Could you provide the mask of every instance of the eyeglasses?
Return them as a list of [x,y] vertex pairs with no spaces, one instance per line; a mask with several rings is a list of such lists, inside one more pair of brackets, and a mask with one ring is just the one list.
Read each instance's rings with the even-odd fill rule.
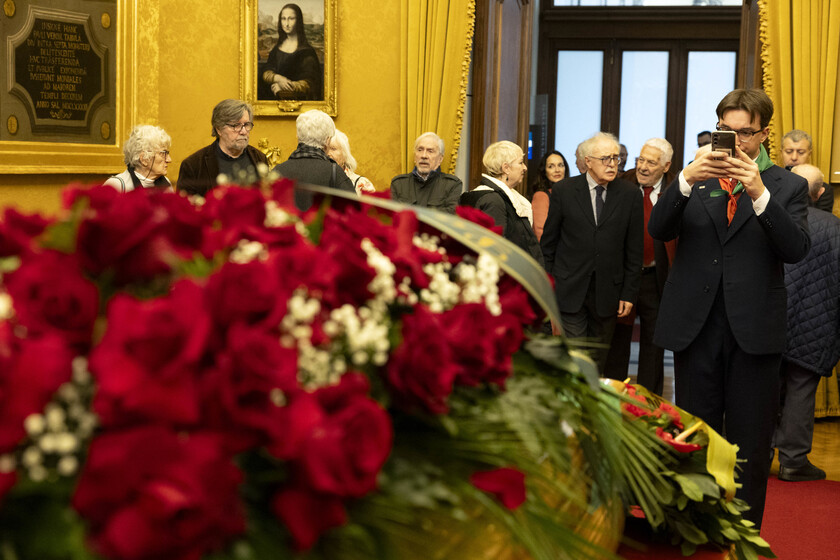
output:
[[762,131],[753,131],[748,129],[738,130],[734,130],[727,126],[718,124],[715,128],[719,131],[731,131],[736,132],[740,140],[745,142],[750,140],[753,136]]
[[162,155],[163,159],[165,160],[169,157],[170,153],[168,150],[164,150],[162,151],[156,152],[161,155]]
[[599,160],[603,165],[618,164],[622,161],[622,157],[615,155],[611,156],[604,156],[602,157],[586,156],[594,160]]
[[240,132],[244,128],[245,132],[250,132],[254,126],[254,122],[246,122],[244,123],[227,123],[226,126],[231,127],[236,133]]

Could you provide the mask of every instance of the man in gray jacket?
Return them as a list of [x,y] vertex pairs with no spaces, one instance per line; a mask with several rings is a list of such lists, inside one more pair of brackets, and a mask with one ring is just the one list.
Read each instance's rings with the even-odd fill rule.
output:
[[412,172],[394,177],[391,183],[391,198],[397,202],[431,208],[453,214],[463,190],[462,182],[458,177],[439,171],[444,155],[444,142],[438,135],[432,132],[426,132],[418,137],[415,143],[414,156],[415,166]]

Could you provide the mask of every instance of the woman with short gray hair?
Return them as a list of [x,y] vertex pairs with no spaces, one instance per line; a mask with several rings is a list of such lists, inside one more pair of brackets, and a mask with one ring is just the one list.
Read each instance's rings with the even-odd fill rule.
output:
[[168,190],[172,189],[171,184],[165,175],[172,160],[170,156],[171,138],[162,128],[150,125],[139,125],[134,128],[123,147],[124,159],[126,170],[107,179],[104,184],[112,187],[122,192],[126,192],[139,188],[156,188]]
[[535,261],[544,266],[544,260],[540,246],[532,227],[533,214],[531,203],[515,189],[522,181],[527,170],[524,153],[520,146],[510,141],[501,141],[490,145],[486,150],[482,161],[486,171],[477,187],[461,196],[460,204],[473,207],[483,211],[494,219],[495,225],[502,227],[502,235],[531,256]]

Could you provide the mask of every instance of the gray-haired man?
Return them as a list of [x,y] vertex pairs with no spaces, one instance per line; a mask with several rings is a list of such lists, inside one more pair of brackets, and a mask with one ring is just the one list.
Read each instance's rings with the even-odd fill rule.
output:
[[440,171],[440,167],[444,154],[444,142],[438,135],[432,132],[426,132],[418,137],[415,143],[414,156],[415,166],[412,172],[394,177],[391,183],[391,198],[398,202],[431,208],[454,214],[463,188],[461,180],[457,177]]

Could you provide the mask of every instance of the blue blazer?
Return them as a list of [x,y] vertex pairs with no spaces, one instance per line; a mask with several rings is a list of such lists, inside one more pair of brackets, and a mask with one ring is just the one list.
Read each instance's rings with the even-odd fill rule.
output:
[[643,253],[643,216],[642,195],[637,186],[620,179],[615,179],[607,185],[605,202],[600,222],[596,226],[586,174],[582,174],[559,182],[552,188],[548,213],[540,242],[547,271],[555,278],[555,291],[560,312],[572,313],[579,311],[583,306],[590,282],[591,274],[595,273],[595,297],[597,314],[602,317],[617,315],[619,300],[635,303],[639,289]]
[[682,196],[677,178],[654,206],[647,228],[652,237],[665,241],[678,237],[677,249],[661,300],[654,341],[657,345],[676,351],[684,350],[697,337],[705,322],[719,289],[723,290],[727,318],[737,343],[746,352],[752,354],[782,353],[785,349],[786,329],[786,294],[783,264],[797,262],[806,256],[811,246],[807,223],[808,191],[806,180],[777,166],[762,171],[761,178],[770,195],[770,201],[761,216],[756,216],[750,198],[744,193],[740,198],[732,223],[728,226],[726,216],[727,196],[710,196],[713,191],[720,189],[719,180],[713,179],[695,184],[690,197]]

